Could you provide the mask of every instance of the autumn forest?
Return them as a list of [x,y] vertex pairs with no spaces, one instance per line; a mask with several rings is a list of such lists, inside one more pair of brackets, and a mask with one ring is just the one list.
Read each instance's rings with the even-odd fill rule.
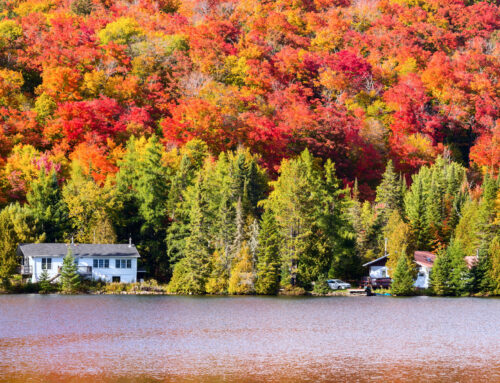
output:
[[[169,290],[179,293],[275,294],[280,288],[308,290],[332,277],[354,281],[366,273],[361,265],[384,254],[384,241],[387,237],[390,270],[400,269],[414,275],[413,250],[426,250],[439,254],[432,287],[437,295],[500,294],[500,83],[500,8],[496,1],[450,0],[5,0],[0,2],[0,278],[10,277],[17,268],[16,246],[24,242],[67,242],[72,238],[79,243],[127,243],[131,237],[141,253],[141,265],[151,278],[170,283]],[[479,263],[470,271],[463,257],[476,255]]]

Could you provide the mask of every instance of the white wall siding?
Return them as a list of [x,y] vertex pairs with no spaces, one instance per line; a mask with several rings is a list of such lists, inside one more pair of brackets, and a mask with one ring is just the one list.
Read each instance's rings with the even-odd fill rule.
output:
[[[113,277],[120,277],[120,282],[125,283],[134,283],[137,279],[137,258],[128,258],[130,257],[116,258],[101,257],[89,258],[77,258],[77,264],[82,271],[84,267],[92,267],[92,280],[101,280],[105,282],[112,282]],[[32,282],[35,283],[39,281],[42,271],[42,257],[29,257],[29,264],[32,269]],[[63,257],[44,257],[44,258],[52,258],[51,269],[47,269],[50,280],[59,273],[59,268],[62,267],[63,261]],[[109,259],[109,268],[94,268],[93,263],[94,259]],[[116,259],[131,259],[131,268],[116,268]]]
[[419,268],[417,278],[414,284],[415,287],[424,289],[429,287],[430,275],[430,268],[423,266],[419,266]]
[[[29,264],[32,269],[32,277],[31,279],[33,283],[38,282],[43,271],[42,268],[42,258],[37,257],[31,258],[30,256],[29,260]],[[51,268],[47,270],[50,280],[57,275],[59,267],[62,267],[63,259],[62,257],[44,257],[52,259]]]
[[[96,257],[94,258],[80,258],[78,264],[81,266],[92,266],[92,276],[93,280],[101,280],[107,282],[112,282],[113,277],[120,277],[120,282],[125,283],[132,283],[136,282],[137,276],[137,258],[116,258]],[[103,259],[101,260],[109,259],[109,268],[93,268],[93,259]],[[116,268],[116,259],[131,259],[131,268]]]

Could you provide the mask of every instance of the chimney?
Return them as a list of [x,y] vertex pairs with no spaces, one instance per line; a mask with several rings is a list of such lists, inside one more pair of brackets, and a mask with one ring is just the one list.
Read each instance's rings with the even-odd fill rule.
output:
[[74,245],[74,239],[72,235],[71,240],[71,245]]
[[133,238],[129,237],[129,243],[128,247],[131,248],[132,246],[132,239]]

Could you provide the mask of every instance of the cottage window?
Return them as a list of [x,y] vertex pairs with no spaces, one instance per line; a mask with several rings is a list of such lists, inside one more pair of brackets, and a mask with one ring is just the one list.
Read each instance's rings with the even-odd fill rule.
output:
[[93,267],[96,268],[109,268],[109,259],[104,259],[106,260],[100,259],[94,259],[93,263]]
[[131,261],[129,258],[128,260],[124,259],[116,259],[115,262],[115,267],[118,268],[131,268]]
[[42,270],[51,270],[51,264],[52,259],[50,258],[42,258]]

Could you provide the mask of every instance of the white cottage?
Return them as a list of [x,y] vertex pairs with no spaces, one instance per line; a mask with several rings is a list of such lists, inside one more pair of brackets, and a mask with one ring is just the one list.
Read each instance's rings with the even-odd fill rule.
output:
[[414,284],[415,287],[424,289],[429,287],[430,275],[436,256],[435,254],[427,251],[415,251],[414,256],[414,260],[418,267],[418,271],[417,278]]
[[63,260],[70,249],[78,267],[78,271],[82,277],[94,280],[101,280],[107,282],[115,282],[132,283],[137,281],[137,261],[140,256],[134,244],[75,244],[53,243],[42,243],[38,244],[19,244],[17,251],[21,259],[21,274],[33,282],[38,281],[43,270],[47,270],[50,280],[58,280]]

